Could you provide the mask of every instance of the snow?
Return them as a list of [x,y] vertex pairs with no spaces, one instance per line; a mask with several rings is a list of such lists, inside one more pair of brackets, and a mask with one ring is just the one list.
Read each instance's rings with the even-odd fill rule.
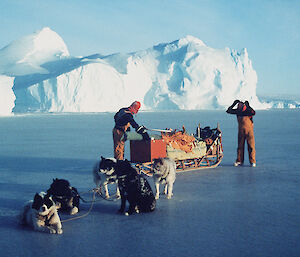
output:
[[37,73],[48,73],[47,69],[43,68],[42,65],[48,62],[54,61],[69,56],[69,53],[67,47],[61,37],[56,33],[47,27],[31,35],[29,35],[14,41],[0,51],[0,73],[3,74],[13,76],[13,77]]
[[[178,174],[174,186],[174,197],[170,201],[161,196],[157,203],[157,209],[152,213],[134,215],[129,217],[116,214],[121,202],[110,202],[98,199],[88,216],[63,223],[64,234],[60,235],[39,233],[18,225],[15,217],[26,201],[32,199],[36,192],[47,190],[54,177],[69,179],[71,186],[75,186],[87,201],[93,196],[88,191],[93,188],[92,168],[98,156],[112,157],[112,141],[113,113],[75,114],[26,114],[0,118],[0,176],[1,180],[0,193],[0,238],[1,256],[75,256],[259,256],[298,256],[300,251],[299,240],[300,227],[299,222],[299,161],[300,157],[299,116],[299,109],[276,110],[258,111],[254,118],[257,158],[257,168],[250,168],[247,158],[244,167],[232,167],[236,156],[237,138],[237,123],[235,115],[229,115],[222,111],[186,111],[140,112],[136,118],[137,123],[154,128],[180,128],[184,124],[188,132],[194,132],[197,125],[214,127],[219,122],[223,137],[224,158],[217,168]],[[90,203],[81,203],[80,215],[88,213]],[[126,157],[129,158],[129,144],[126,143]],[[65,220],[71,217],[62,213],[61,219]],[[149,180],[153,189],[153,180]]]
[[[0,90],[6,93],[5,97],[8,105],[0,108],[0,116],[9,113],[46,112],[98,112],[115,111],[122,106],[126,106],[136,99],[142,103],[142,110],[190,110],[213,109],[226,109],[235,99],[248,100],[255,109],[264,109],[271,108],[274,104],[260,101],[256,95],[257,75],[253,67],[246,48],[239,51],[230,48],[220,49],[213,49],[197,38],[189,35],[169,43],[162,43],[144,50],[131,53],[117,53],[106,56],[98,54],[82,57],[74,57],[70,55],[66,45],[61,37],[47,26],[40,31],[17,40],[0,50],[0,76],[8,76],[14,79],[1,79]],[[283,105],[287,107],[299,107],[288,105]],[[281,108],[281,103],[276,106]]]
[[13,82],[13,78],[6,76],[4,76],[0,75],[0,115],[4,116],[9,115],[10,115],[12,110],[14,107],[15,96],[12,89]]

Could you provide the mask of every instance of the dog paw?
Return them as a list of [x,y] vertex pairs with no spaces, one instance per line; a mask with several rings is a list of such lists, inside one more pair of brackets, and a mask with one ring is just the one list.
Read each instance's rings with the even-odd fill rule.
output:
[[156,195],[155,198],[157,201],[159,199],[159,195]]
[[51,234],[55,234],[56,232],[57,231],[53,228],[49,228],[49,233]]
[[78,209],[77,207],[73,207],[70,212],[70,216],[71,215],[77,214],[79,210]]
[[129,216],[130,214],[127,212],[125,212],[125,216]]
[[173,197],[173,193],[167,195],[167,199],[171,199]]
[[135,211],[136,213],[140,213],[139,209],[137,208],[139,207],[135,207]]
[[62,229],[58,229],[57,232],[57,234],[62,234],[63,232],[63,230]]

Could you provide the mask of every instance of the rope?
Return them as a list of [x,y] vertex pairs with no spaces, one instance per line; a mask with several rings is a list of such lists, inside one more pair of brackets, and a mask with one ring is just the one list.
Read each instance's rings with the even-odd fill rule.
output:
[[85,203],[90,203],[98,201],[96,199],[95,201],[95,197],[93,200],[89,201],[88,201],[81,197],[82,194],[87,194],[85,193],[93,192],[95,196],[97,192],[97,190],[95,189],[91,189],[93,190],[90,190],[86,192],[82,192],[81,195],[79,193],[78,195],[81,200]]
[[[64,220],[61,220],[62,223],[82,218],[88,216],[91,211],[95,202],[97,202],[96,198],[96,194],[98,195],[105,200],[110,201],[117,201],[118,199],[119,198],[112,199],[108,199],[102,194],[101,187],[99,191],[99,189],[93,189],[86,192],[81,193],[81,194],[90,193],[88,192],[93,192],[93,197],[91,201],[88,201],[82,198],[80,194],[78,194],[81,200],[86,203],[91,203],[91,205],[87,213],[84,214],[80,216],[78,216]],[[116,196],[116,195],[117,194],[113,195]]]
[[101,188],[101,187],[98,189],[94,189],[95,192],[99,194],[98,195],[102,198],[107,201],[117,201],[119,198],[118,199],[117,194],[115,194],[114,193],[113,198],[107,198],[104,196],[103,195]]
[[[118,200],[117,195],[118,194],[111,195],[115,198],[117,199],[109,199],[104,196],[103,195],[101,188],[101,187],[99,188],[95,188],[86,192],[82,192],[81,195],[79,193],[78,195],[83,202],[86,203],[91,203],[93,200],[92,201],[88,201],[81,197],[82,194],[87,194],[85,193],[93,192],[98,193],[99,196],[105,200],[110,201],[114,201]],[[97,200],[94,200],[96,203],[96,201],[100,201],[101,199]]]
[[93,207],[95,201],[96,191],[94,191],[93,195],[93,199],[91,203],[91,205],[87,213],[84,214],[80,216],[78,216],[64,220],[61,220],[61,223],[73,220],[79,219],[84,217],[88,215],[91,211]]

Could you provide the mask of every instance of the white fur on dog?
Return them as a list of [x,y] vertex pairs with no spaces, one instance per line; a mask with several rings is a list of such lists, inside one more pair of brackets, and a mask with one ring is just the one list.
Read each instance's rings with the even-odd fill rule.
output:
[[161,184],[165,184],[164,193],[165,194],[166,194],[168,199],[172,199],[171,198],[173,194],[173,185],[176,179],[176,162],[168,158],[159,158],[161,159],[154,160],[154,164],[153,169],[154,173],[153,175],[156,191],[155,199],[159,199],[159,193],[160,193],[159,189],[159,185]]
[[[28,225],[30,226],[35,230],[41,232],[62,234],[63,232],[61,223],[60,218],[58,214],[56,205],[55,205],[50,196],[50,198],[53,203],[53,205],[49,208],[44,204],[40,206],[39,210],[34,209],[32,208],[33,200],[27,202],[22,210],[20,214],[20,223],[24,225]],[[43,198],[46,194],[47,193],[41,192],[39,195]]]
[[[117,176],[114,174],[115,170],[114,168],[108,169],[100,169],[100,166],[101,160],[98,160],[94,166],[93,171],[93,177],[94,183],[95,183],[97,188],[101,188],[103,185],[105,192],[105,197],[107,198],[111,197],[109,195],[108,186],[106,185],[110,184],[117,183]],[[118,186],[117,187],[116,191],[117,189],[116,196],[119,197],[120,197],[120,192]],[[114,158],[106,158],[116,163],[118,161]]]

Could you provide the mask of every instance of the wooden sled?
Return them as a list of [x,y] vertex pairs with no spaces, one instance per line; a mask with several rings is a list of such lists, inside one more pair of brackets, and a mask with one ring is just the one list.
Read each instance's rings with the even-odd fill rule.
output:
[[[223,157],[222,138],[222,134],[219,125],[214,129],[210,129],[211,135],[210,137],[204,139],[200,138],[200,133],[194,136],[196,142],[200,142],[205,145],[205,153],[201,153],[191,156],[181,151],[182,155],[178,150],[179,154],[173,153],[174,149],[165,143],[163,139],[151,139],[151,141],[146,141],[130,140],[130,155],[132,164],[136,167],[139,173],[143,173],[149,176],[153,176],[152,172],[153,160],[157,158],[161,158],[168,157],[172,159],[176,162],[177,168],[177,172],[182,172],[194,170],[198,170],[210,168],[216,168],[220,164]],[[200,124],[197,129],[200,131]]]

